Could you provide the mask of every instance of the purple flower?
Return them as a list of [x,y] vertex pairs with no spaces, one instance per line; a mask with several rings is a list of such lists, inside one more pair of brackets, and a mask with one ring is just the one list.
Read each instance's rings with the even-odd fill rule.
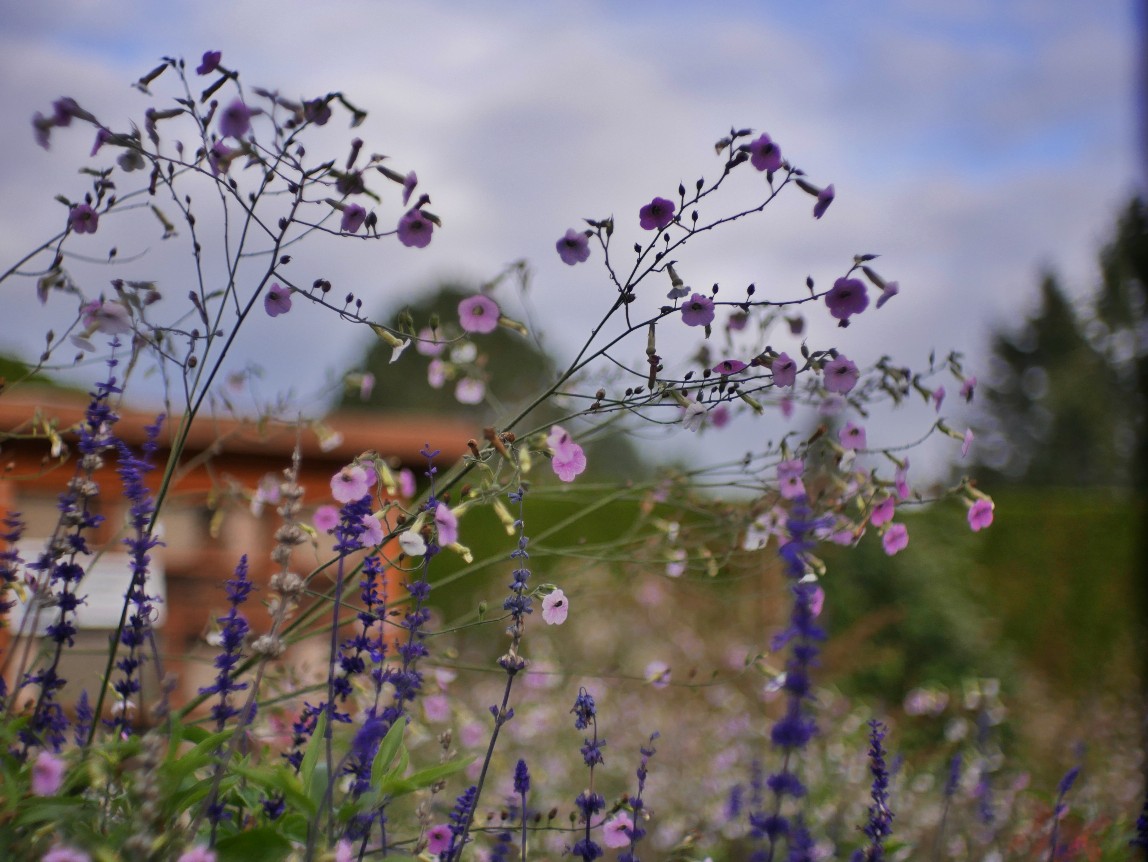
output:
[[431,241],[433,226],[432,222],[423,214],[421,210],[416,208],[408,211],[400,218],[397,229],[399,241],[406,247],[425,248]]
[[91,862],[91,858],[86,852],[65,846],[56,846],[43,855],[41,862]]
[[813,210],[814,219],[820,219],[833,201],[835,197],[835,192],[834,185],[831,184],[817,194],[817,201]]
[[988,499],[977,499],[970,508],[967,514],[968,523],[972,531],[977,532],[991,525],[993,521],[994,513],[994,505],[992,501]]
[[558,425],[552,427],[547,440],[547,444],[553,451],[551,466],[557,476],[564,482],[570,482],[586,469],[587,461],[582,447],[574,442],[567,431]]
[[856,365],[844,356],[839,354],[836,358],[827,363],[824,367],[824,385],[829,392],[844,395],[851,391],[859,380],[859,372]]
[[940,386],[931,393],[931,397],[934,403],[935,411],[939,412],[947,392],[944,387]]
[[434,521],[436,528],[437,538],[440,545],[449,545],[457,542],[459,536],[458,519],[446,504],[439,502],[434,511]]
[[880,501],[873,509],[870,516],[870,522],[875,526],[880,526],[892,520],[895,510],[895,499],[891,496],[887,496]]
[[49,752],[41,750],[32,766],[32,776],[31,787],[33,795],[40,796],[51,796],[56,794],[62,785],[65,766],[64,762]]
[[833,317],[839,320],[842,326],[847,326],[849,317],[855,314],[859,314],[867,308],[868,304],[867,288],[861,280],[841,277],[836,280],[833,287],[825,294],[825,302]]
[[445,824],[436,824],[428,829],[426,833],[427,843],[427,851],[437,856],[450,847],[452,835],[450,827]]
[[794,459],[781,462],[777,468],[777,476],[781,495],[784,499],[795,500],[805,496],[806,491],[803,484],[804,463],[802,459]]
[[542,618],[548,625],[560,625],[564,623],[568,615],[569,607],[568,599],[561,589],[555,589],[542,600]]
[[864,427],[857,425],[852,422],[847,422],[845,426],[839,431],[839,439],[842,445],[847,449],[857,450],[866,448],[866,435]]
[[725,359],[713,367],[712,371],[722,376],[727,376],[738,373],[744,370],[747,366],[745,362],[735,359]]
[[773,382],[775,386],[786,387],[793,387],[795,384],[797,369],[796,363],[787,353],[783,352],[773,359],[771,367]]
[[967,402],[971,402],[974,396],[977,383],[977,379],[974,375],[963,380],[960,390],[960,397]]
[[221,112],[219,124],[221,136],[239,139],[249,132],[252,112],[241,99],[236,99]]
[[99,217],[97,212],[88,204],[78,204],[71,208],[68,218],[68,227],[78,234],[94,234],[98,227]]
[[619,848],[628,846],[632,842],[630,837],[634,823],[625,811],[621,811],[606,822],[603,828],[603,843],[610,848]]
[[331,483],[332,496],[339,503],[346,504],[358,500],[367,495],[371,483],[365,470],[357,465],[352,464],[344,467],[332,477]]
[[54,120],[44,117],[43,113],[37,112],[34,116],[32,121],[34,130],[34,136],[38,145],[45,149],[49,149],[50,145],[50,134],[55,125]]
[[650,203],[640,209],[640,226],[646,230],[660,230],[666,227],[674,220],[675,205],[669,200],[656,196]]
[[337,507],[328,504],[318,507],[314,513],[312,520],[315,528],[321,532],[326,533],[332,531],[338,523],[339,513]]
[[418,183],[417,172],[411,171],[404,176],[403,184],[402,203],[406,206]]
[[228,147],[221,141],[216,141],[207,152],[206,156],[209,167],[214,177],[227,173],[233,157],[237,151]]
[[772,172],[778,170],[781,165],[781,150],[772,140],[768,134],[763,134],[747,146],[751,163],[758,171],[767,171]]
[[264,305],[266,313],[271,317],[276,317],[288,313],[291,309],[292,303],[290,290],[282,287],[277,283],[272,283],[265,296]]
[[218,68],[221,61],[221,51],[209,51],[204,52],[200,65],[196,69],[196,73],[201,76],[210,74]]
[[366,218],[366,212],[364,208],[356,204],[349,204],[344,207],[341,222],[340,230],[345,233],[357,233]]
[[894,481],[898,497],[902,500],[908,499],[910,493],[910,489],[907,480],[907,475],[910,464],[908,458],[905,458],[902,465],[899,465],[895,473],[895,477]]
[[898,523],[893,523],[887,529],[882,537],[882,545],[887,555],[892,556],[907,547],[909,541],[907,528],[904,524]]
[[682,319],[687,326],[709,326],[715,318],[714,304],[711,299],[695,292],[689,300],[681,307]]
[[202,845],[197,845],[179,856],[177,862],[216,862],[217,856],[213,851]]
[[899,293],[899,286],[897,281],[887,282],[882,286],[882,292],[876,302],[875,307],[879,309],[890,299]]
[[96,137],[89,155],[94,157],[105,143],[109,142],[113,136],[109,131],[103,128],[99,128],[96,133]]
[[494,300],[482,294],[477,294],[462,300],[459,304],[458,311],[460,324],[463,330],[469,333],[488,334],[497,328],[500,315],[500,309]]
[[455,398],[459,403],[467,405],[473,405],[481,403],[485,396],[485,384],[482,380],[471,377],[462,377],[455,386]]
[[590,254],[588,238],[585,233],[572,229],[568,229],[563,237],[557,241],[556,246],[559,255],[563,262],[572,266],[587,260]]
[[86,328],[91,330],[113,335],[125,334],[131,331],[132,327],[130,314],[126,306],[116,300],[100,300],[86,303],[81,309],[82,319]]

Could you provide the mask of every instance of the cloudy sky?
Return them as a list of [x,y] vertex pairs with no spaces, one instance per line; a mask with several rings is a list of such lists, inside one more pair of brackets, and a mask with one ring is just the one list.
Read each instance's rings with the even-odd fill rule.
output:
[[[1138,179],[1136,58],[1138,21],[1129,0],[962,0],[834,0],[810,5],[781,2],[423,2],[147,2],[140,0],[0,0],[0,153],[0,269],[61,226],[63,210],[51,197],[59,191],[77,198],[86,186],[69,168],[90,147],[90,134],[59,132],[49,153],[34,144],[28,119],[68,94],[112,125],[139,114],[147,104],[128,85],[165,54],[197,61],[205,49],[218,49],[248,83],[307,98],[341,88],[371,115],[359,134],[403,170],[414,168],[445,225],[425,251],[362,242],[332,257],[324,276],[359,295],[380,314],[446,277],[480,282],[519,257],[529,260],[535,275],[532,299],[550,349],[569,356],[610,294],[598,254],[582,267],[566,268],[555,255],[554,241],[583,217],[615,215],[626,247],[642,237],[636,211],[656,194],[672,197],[679,181],[717,173],[712,143],[733,125],[767,131],[814,182],[836,184],[838,199],[820,223],[810,217],[809,200],[798,192],[754,222],[692,247],[686,280],[798,296],[806,274],[825,284],[845,271],[854,252],[879,252],[881,272],[899,281],[903,293],[879,311],[871,309],[847,331],[834,330],[827,315],[811,321],[813,337],[868,362],[889,351],[906,364],[921,365],[931,348],[963,350],[975,374],[991,327],[1022,320],[1042,269],[1055,269],[1081,295],[1092,280],[1095,254]],[[266,366],[266,388],[309,393],[349,365],[369,339],[349,339],[309,312],[256,323],[234,359]],[[9,283],[1,289],[0,350],[38,351],[50,317],[74,308],[41,308]],[[169,295],[186,296],[178,269],[157,275]],[[400,213],[392,193],[382,220]],[[891,427],[870,443],[894,443]],[[96,256],[107,250],[90,237]]]

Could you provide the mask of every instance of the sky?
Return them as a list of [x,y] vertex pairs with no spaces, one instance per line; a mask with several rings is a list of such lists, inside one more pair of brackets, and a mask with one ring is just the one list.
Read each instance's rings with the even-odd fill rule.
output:
[[[622,249],[642,237],[636,212],[647,201],[719,170],[711,145],[733,126],[766,131],[817,184],[833,183],[838,197],[822,221],[812,220],[809,200],[796,190],[754,221],[694,244],[682,275],[692,284],[799,296],[807,274],[826,285],[845,271],[854,253],[877,253],[880,272],[901,285],[899,296],[840,331],[826,313],[810,315],[809,338],[870,363],[886,352],[919,367],[931,351],[962,350],[972,374],[982,369],[991,329],[1019,324],[1033,305],[1040,273],[1054,269],[1072,294],[1083,297],[1095,279],[1095,256],[1140,178],[1136,82],[1138,23],[1132,2],[1048,0],[907,0],[695,3],[359,2],[148,2],[144,0],[0,0],[0,202],[0,270],[61,226],[63,210],[53,194],[80,195],[86,184],[73,171],[91,144],[88,131],[59,130],[49,152],[34,143],[29,118],[66,94],[112,124],[139,114],[147,104],[129,85],[163,56],[183,56],[193,65],[212,48],[248,82],[306,98],[339,89],[371,114],[357,134],[403,170],[415,169],[444,225],[426,250],[358,243],[325,257],[323,276],[354,292],[382,317],[445,279],[478,284],[519,258],[534,272],[528,310],[507,293],[507,313],[536,319],[548,349],[571,357],[611,293],[597,252],[587,264],[568,268],[557,257],[554,242],[584,217],[616,216]],[[326,318],[307,313],[254,321],[232,361],[264,366],[264,395],[289,389],[306,399],[353,364],[372,339],[348,334]],[[33,355],[41,349],[43,331],[75,306],[39,308],[32,294],[0,284],[0,349]],[[184,274],[142,238],[138,249],[167,293],[185,297]],[[872,425],[870,444],[911,439],[930,416],[918,413]],[[384,202],[383,221],[400,213],[393,193]],[[93,296],[107,287],[97,274],[83,288]],[[927,451],[935,467],[953,452]],[[748,445],[751,430],[732,437]],[[92,237],[93,255],[107,251]]]

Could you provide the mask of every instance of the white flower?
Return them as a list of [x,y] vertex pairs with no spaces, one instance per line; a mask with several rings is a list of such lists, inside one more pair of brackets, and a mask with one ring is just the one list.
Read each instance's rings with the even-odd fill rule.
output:
[[424,540],[418,532],[408,530],[399,536],[399,544],[405,554],[412,557],[416,557],[424,555],[426,551],[426,545]]

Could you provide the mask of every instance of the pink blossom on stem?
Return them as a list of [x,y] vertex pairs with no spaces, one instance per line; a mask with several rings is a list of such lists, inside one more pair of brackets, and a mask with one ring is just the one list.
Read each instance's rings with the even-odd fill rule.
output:
[[458,310],[460,324],[463,330],[469,333],[488,334],[497,328],[500,315],[500,309],[493,299],[483,294],[477,294],[464,299],[459,303]]
[[971,428],[966,430],[962,443],[961,452],[962,459],[967,456],[974,439],[974,435]]
[[374,547],[382,544],[385,538],[385,532],[380,521],[372,512],[363,517],[362,522],[365,531],[361,534],[360,539],[363,545],[367,547]]
[[783,352],[774,358],[771,367],[772,378],[775,386],[784,387],[794,387],[796,379],[797,364],[787,353]]
[[31,788],[34,796],[51,796],[56,794],[62,785],[65,766],[63,761],[49,752],[41,751],[34,762],[31,771]]
[[455,389],[455,398],[459,403],[467,405],[473,405],[481,403],[485,396],[485,383],[481,380],[470,377],[464,377],[457,382]]
[[548,625],[560,625],[564,623],[568,615],[569,605],[567,598],[561,589],[555,589],[542,600],[542,618]]
[[857,366],[843,355],[839,354],[836,358],[827,363],[824,367],[824,385],[829,392],[844,395],[851,391],[859,380],[859,372]]
[[803,482],[804,462],[801,458],[779,462],[777,469],[777,477],[782,498],[790,500],[797,499],[805,495],[806,491]]
[[622,848],[631,845],[633,827],[633,823],[629,815],[624,811],[620,811],[606,822],[603,828],[602,841],[608,848]]
[[908,531],[904,524],[898,523],[893,523],[887,528],[882,537],[882,541],[883,547],[887,555],[892,556],[904,549],[908,544]]
[[961,398],[967,402],[971,402],[974,396],[977,383],[977,378],[974,376],[970,376],[963,381],[961,386],[960,393]]
[[735,359],[724,359],[712,368],[712,371],[722,376],[727,376],[738,373],[744,370],[748,366],[745,362]]
[[365,470],[357,465],[352,464],[344,467],[334,475],[331,481],[332,496],[337,502],[345,504],[358,500],[366,495],[371,483]]
[[847,449],[857,450],[866,448],[866,433],[864,427],[848,421],[845,426],[839,431],[839,439],[842,445]]
[[970,508],[967,514],[968,522],[972,531],[977,532],[988,527],[993,523],[994,513],[994,503],[989,499],[977,499]]
[[99,214],[89,205],[87,203],[75,205],[70,209],[68,217],[68,227],[78,234],[94,234],[97,230],[99,222]]
[[181,854],[178,858],[177,862],[216,862],[217,858],[216,854],[208,848],[202,845],[198,845]]
[[644,676],[645,680],[651,684],[654,689],[662,689],[667,688],[671,680],[671,668],[663,661],[655,660],[646,665]]
[[552,468],[561,481],[570,482],[586,469],[587,461],[582,447],[574,442],[567,431],[560,426],[551,427],[546,443],[553,452],[551,463]]
[[42,856],[41,862],[91,862],[91,857],[86,852],[70,847],[57,845]]
[[330,532],[337,526],[339,517],[339,511],[337,507],[330,505],[324,505],[317,508],[312,519],[315,528],[321,532]]
[[456,543],[459,537],[458,519],[445,503],[439,502],[435,508],[434,521],[436,528],[438,543],[444,546]]
[[910,489],[907,480],[907,475],[910,463],[907,457],[903,460],[903,464],[896,469],[894,480],[895,486],[898,497],[902,500],[908,499],[910,495]]
[[870,516],[870,522],[875,526],[880,526],[892,520],[895,512],[895,501],[893,497],[887,496],[880,501],[873,509]]
[[131,319],[127,307],[118,301],[102,299],[85,304],[81,309],[82,319],[86,328],[106,334],[114,335],[125,334],[132,330]]
[[437,824],[428,828],[426,833],[427,845],[427,851],[435,855],[439,855],[448,849],[451,842],[452,834],[449,826],[442,824]]
[[866,286],[862,280],[842,277],[836,280],[833,287],[827,292],[824,298],[826,305],[834,318],[840,321],[840,325],[846,326],[851,315],[859,314],[867,308],[869,303]]
[[687,326],[706,326],[712,323],[715,315],[713,302],[710,298],[694,292],[688,302],[684,303],[681,308],[682,320]]
[[946,392],[944,386],[939,386],[932,392],[931,397],[934,403],[935,411],[938,413],[945,398]]

